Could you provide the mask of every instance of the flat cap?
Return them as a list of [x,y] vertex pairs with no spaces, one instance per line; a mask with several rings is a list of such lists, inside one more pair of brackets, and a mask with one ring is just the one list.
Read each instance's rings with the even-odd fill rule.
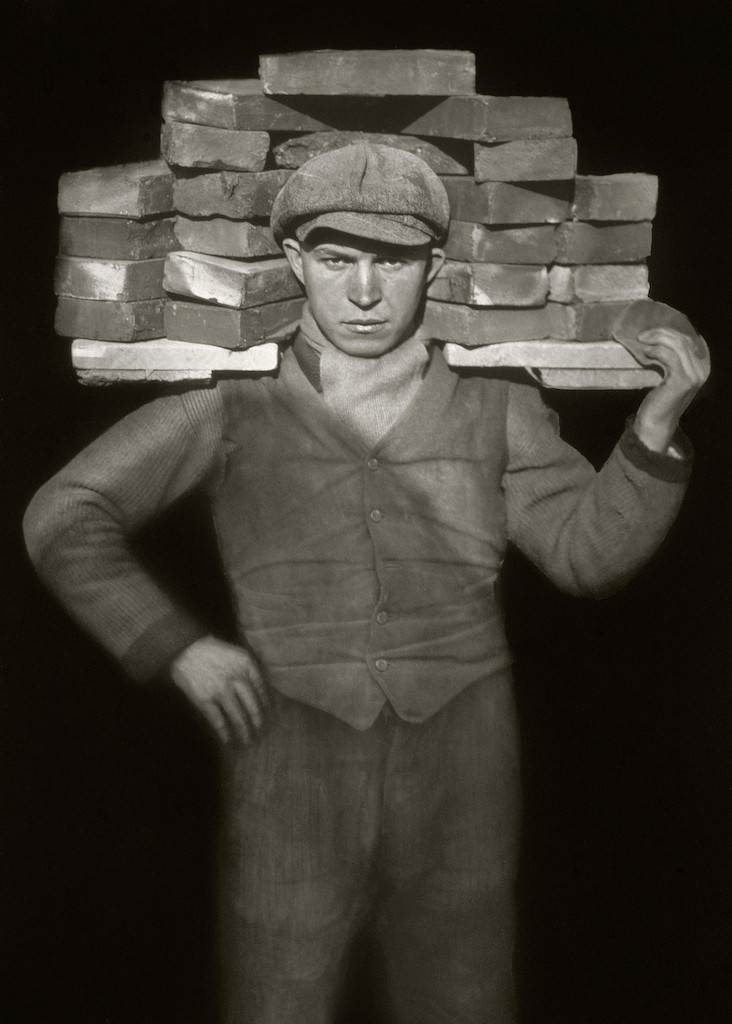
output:
[[446,236],[450,218],[449,201],[443,184],[431,168],[419,157],[409,152],[382,144],[358,142],[311,158],[292,174],[276,197],[271,214],[271,225],[277,241],[293,236],[302,241],[317,227],[326,227],[368,239],[409,246],[440,243]]

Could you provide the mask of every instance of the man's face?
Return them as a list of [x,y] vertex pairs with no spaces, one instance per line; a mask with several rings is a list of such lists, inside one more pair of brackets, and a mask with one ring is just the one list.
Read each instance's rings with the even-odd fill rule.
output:
[[360,238],[325,229],[315,232],[302,244],[293,239],[286,239],[283,245],[293,271],[304,287],[310,308],[316,322],[330,342],[349,355],[371,358],[387,353],[414,332],[426,289],[444,262],[444,253],[427,245],[420,247],[404,247]]

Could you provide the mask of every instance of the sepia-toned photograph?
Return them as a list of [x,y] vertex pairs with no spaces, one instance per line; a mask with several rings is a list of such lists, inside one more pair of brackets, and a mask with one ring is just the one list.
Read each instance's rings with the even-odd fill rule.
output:
[[306,4],[14,2],[8,22],[1,200],[4,243],[0,404],[10,442],[6,481],[2,765],[2,1021],[29,1024],[727,1024],[732,1017],[732,363],[729,319],[729,3],[680,4],[647,2]]

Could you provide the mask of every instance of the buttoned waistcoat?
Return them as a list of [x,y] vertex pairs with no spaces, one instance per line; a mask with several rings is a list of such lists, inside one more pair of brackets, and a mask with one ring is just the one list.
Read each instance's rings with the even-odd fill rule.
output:
[[360,729],[370,726],[387,698],[400,716],[415,723],[427,718],[470,683],[504,669],[511,662],[495,587],[506,544],[506,518],[501,480],[506,461],[506,384],[499,380],[459,378],[440,357],[433,359],[417,395],[401,418],[375,448],[368,448],[324,401],[288,351],[278,378],[261,381],[244,402],[237,388],[224,391],[224,466],[213,496],[214,517],[224,567],[233,593],[241,636],[264,664],[269,681],[282,693],[328,711]]

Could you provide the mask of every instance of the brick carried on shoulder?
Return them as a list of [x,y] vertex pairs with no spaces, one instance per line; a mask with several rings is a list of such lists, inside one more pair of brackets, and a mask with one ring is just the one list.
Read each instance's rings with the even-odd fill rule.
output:
[[55,263],[54,288],[56,294],[85,299],[120,301],[124,302],[164,297],[163,282],[163,271],[165,260],[161,258],[137,261],[89,259],[80,257],[63,256],[57,258]]
[[442,180],[448,195],[452,216],[458,220],[494,225],[560,223],[568,216],[572,195],[572,182],[566,181],[519,183],[497,182],[476,183],[470,178],[442,176]]
[[161,153],[169,164],[183,167],[256,172],[264,169],[269,149],[269,134],[265,132],[232,130],[169,121],[163,125],[161,131]]
[[169,252],[179,247],[174,231],[174,218],[168,215],[145,220],[106,216],[61,216],[59,228],[59,254],[115,260],[142,260],[165,256]]
[[205,344],[232,349],[246,348],[274,340],[284,340],[292,335],[301,316],[304,302],[302,297],[245,309],[237,309],[215,305],[170,299],[165,304],[164,322],[166,335],[179,341]]
[[474,147],[475,180],[479,182],[488,181],[501,181],[512,182],[574,179],[577,165],[577,143],[572,137],[551,139],[524,139],[490,145],[476,143]]
[[237,220],[248,220],[259,217],[268,217],[275,197],[292,172],[287,169],[249,173],[243,173],[231,171],[209,172],[176,176],[174,186],[175,207],[178,213],[193,217],[222,216]]
[[131,301],[96,300],[59,296],[56,308],[54,324],[56,333],[64,337],[123,342],[134,342],[162,337],[165,333],[163,317],[165,298]]
[[649,289],[648,268],[643,264],[599,264],[584,266],[570,266],[554,265],[549,271],[549,297],[551,301],[566,303],[641,299],[647,297]]
[[464,95],[475,92],[475,55],[468,51],[438,50],[343,50],[324,49],[311,51],[260,56],[259,75],[266,94],[297,95],[353,95],[376,96],[395,95],[428,96]]
[[169,255],[165,262],[164,286],[168,293],[193,297],[206,302],[237,308],[256,306],[302,296],[302,289],[285,258],[247,262],[190,252],[177,252]]
[[58,191],[58,210],[60,214],[92,215],[138,219],[173,212],[173,174],[164,160],[159,160],[90,169],[63,174],[59,180]]
[[281,251],[269,226],[245,221],[237,221],[222,217],[194,218],[178,215],[175,219],[175,236],[181,249],[194,252],[240,259],[259,259],[271,256],[281,256]]
[[452,219],[444,249],[448,258],[460,261],[526,265],[551,263],[555,255],[555,227],[551,225],[541,225],[510,227],[495,227],[478,223],[465,222]]
[[511,341],[535,340],[550,337],[550,323],[546,306],[536,309],[474,309],[466,306],[428,300],[426,304],[424,326],[431,337],[440,341],[453,342],[468,347]]
[[650,221],[655,217],[658,192],[658,178],[653,175],[637,173],[622,173],[600,176],[576,176],[575,181],[575,192],[570,217],[577,221],[613,221],[617,222]]
[[546,266],[526,266],[483,263],[464,263],[448,261],[428,288],[428,297],[432,299],[478,307],[504,306],[509,307],[524,307],[541,306],[546,302],[548,290],[548,274]]
[[322,153],[331,151],[359,141],[387,145],[406,150],[420,157],[438,174],[453,175],[467,175],[473,172],[473,154],[471,144],[461,140],[441,140],[431,141],[406,135],[364,132],[360,131],[344,132],[331,131],[314,133],[293,137],[274,147],[273,154],[277,166],[285,168],[298,168],[307,160]]
[[596,224],[567,221],[558,226],[556,234],[557,250],[555,259],[557,263],[570,265],[582,264],[636,263],[648,257],[651,251],[652,227],[650,222]]

